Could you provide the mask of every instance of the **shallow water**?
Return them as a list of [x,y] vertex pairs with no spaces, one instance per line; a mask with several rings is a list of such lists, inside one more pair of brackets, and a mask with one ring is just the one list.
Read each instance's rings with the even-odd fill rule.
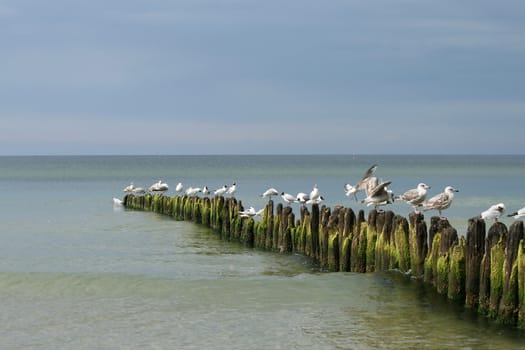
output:
[[[305,188],[315,178],[324,193],[333,193],[332,202],[349,199],[338,198],[340,170],[346,165],[337,163],[325,172],[304,162],[294,163],[278,157],[274,168],[270,157],[257,162],[252,158],[227,157],[226,161],[210,156],[210,163],[205,158],[147,157],[111,157],[1,158],[0,188],[4,197],[1,203],[0,260],[0,336],[2,348],[15,349],[113,349],[117,348],[252,349],[410,349],[519,349],[525,344],[524,333],[490,322],[446,301],[428,288],[395,272],[370,274],[320,272],[311,261],[301,256],[262,252],[221,240],[207,228],[187,222],[179,222],[151,213],[125,210],[111,206],[111,197],[123,195],[119,190],[130,181],[147,186],[161,177],[173,186],[179,178],[189,183],[192,169],[198,178],[194,185],[205,182],[217,187],[236,177],[239,185],[238,198],[248,205],[261,200],[256,196],[268,186]],[[452,215],[463,215],[462,200],[469,203],[484,202],[496,195],[494,188],[482,192],[487,183],[498,183],[498,174],[485,159],[487,169],[476,169],[478,192],[467,187],[450,210]],[[396,169],[394,161],[387,157],[382,172],[408,184],[413,182],[410,173],[423,166],[416,163],[411,170]],[[459,166],[456,174],[441,173],[467,185],[470,174]],[[508,203],[518,203],[522,195],[501,190]],[[313,164],[333,164],[316,155]],[[514,169],[507,174],[511,180],[520,174],[521,169]],[[365,166],[353,171],[359,174]]]

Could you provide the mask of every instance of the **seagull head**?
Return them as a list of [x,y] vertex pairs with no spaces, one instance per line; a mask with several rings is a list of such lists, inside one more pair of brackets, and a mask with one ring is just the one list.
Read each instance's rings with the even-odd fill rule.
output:
[[455,192],[459,192],[460,191],[451,186],[447,186],[445,189],[445,192],[451,194]]
[[418,188],[423,189],[429,189],[432,188],[424,183],[419,183],[418,186]]

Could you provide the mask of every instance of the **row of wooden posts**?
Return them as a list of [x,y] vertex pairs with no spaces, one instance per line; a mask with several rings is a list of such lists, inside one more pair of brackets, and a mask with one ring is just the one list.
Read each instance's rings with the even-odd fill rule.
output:
[[479,218],[470,218],[465,237],[459,237],[456,230],[443,218],[431,217],[429,229],[422,214],[411,213],[407,219],[390,211],[371,210],[366,219],[363,209],[356,214],[351,208],[340,206],[332,208],[315,204],[308,210],[304,205],[300,211],[300,217],[296,218],[291,207],[269,201],[261,218],[242,218],[238,212],[244,209],[241,202],[236,199],[219,196],[212,197],[148,195],[143,196],[127,195],[124,199],[124,206],[131,209],[151,211],[171,216],[177,220],[192,221],[209,227],[225,240],[236,241],[258,249],[297,253],[310,257],[324,269],[332,271],[373,272],[394,269],[421,279],[435,287],[437,292],[490,318],[521,328],[525,328],[525,246],[523,221],[517,220],[508,228],[503,223],[497,222],[491,225],[487,234],[485,221]]

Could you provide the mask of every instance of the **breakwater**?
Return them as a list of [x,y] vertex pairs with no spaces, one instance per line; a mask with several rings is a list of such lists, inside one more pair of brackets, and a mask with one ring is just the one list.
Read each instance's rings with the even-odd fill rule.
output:
[[523,220],[515,221],[510,227],[498,222],[491,225],[487,231],[486,222],[478,218],[470,218],[466,235],[460,237],[446,219],[432,217],[428,228],[422,214],[411,213],[408,218],[386,211],[371,210],[366,218],[363,210],[355,212],[350,208],[339,206],[331,208],[314,204],[309,208],[302,206],[297,218],[291,207],[269,201],[260,219],[241,217],[238,212],[244,210],[240,200],[219,196],[214,197],[146,195],[142,196],[126,195],[122,204],[127,208],[154,212],[170,216],[177,220],[190,221],[210,227],[223,239],[237,242],[260,249],[302,254],[311,258],[324,269],[331,271],[371,272],[395,269],[431,284],[442,295],[490,318],[509,325],[525,328],[525,249]]

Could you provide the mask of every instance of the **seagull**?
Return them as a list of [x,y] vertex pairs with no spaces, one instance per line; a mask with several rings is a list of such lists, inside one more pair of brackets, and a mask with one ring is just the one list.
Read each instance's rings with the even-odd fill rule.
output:
[[123,200],[119,199],[120,198],[113,197],[113,203],[115,206],[119,206],[123,205]]
[[346,196],[354,195],[354,196],[357,200],[357,196],[356,198],[355,194],[357,192],[356,188],[348,183],[346,183],[343,188]]
[[517,211],[507,215],[509,217],[513,217],[514,219],[518,219],[524,216],[525,216],[525,206]]
[[176,185],[175,190],[177,192],[182,192],[183,190],[183,186],[181,182],[180,182]]
[[128,192],[132,192],[135,187],[134,186],[133,182],[131,182],[130,185],[126,186],[123,190],[123,192],[130,193]]
[[261,216],[264,211],[264,208],[257,211],[254,207],[249,207],[248,209],[243,211],[239,211],[240,217],[248,217]]
[[221,195],[225,194],[228,189],[228,188],[225,184],[224,186],[219,188],[214,191],[214,195],[220,196]]
[[210,193],[210,191],[206,185],[205,185],[202,190],[202,192],[204,196],[208,196]]
[[281,192],[281,197],[285,202],[289,204],[294,202],[296,201],[296,197],[290,194],[283,192]]
[[504,211],[505,207],[503,203],[499,203],[494,205],[493,205],[488,209],[484,211],[480,214],[481,219],[494,219],[498,223],[498,219]]
[[320,195],[318,188],[318,185],[316,184],[314,184],[312,191],[310,193],[309,198],[313,200],[319,199]]
[[269,188],[262,194],[261,195],[262,198],[269,197],[270,201],[271,199],[271,197],[274,196],[279,195],[279,192],[274,188]]
[[165,183],[163,183],[160,179],[158,182],[150,186],[149,189],[150,192],[164,192],[168,190],[169,188],[169,186]]
[[442,215],[442,211],[450,207],[455,193],[460,191],[451,186],[447,186],[442,193],[438,194],[431,198],[427,201],[422,203],[421,205],[424,211],[432,210],[433,209],[438,210],[440,216]]
[[138,194],[143,194],[147,191],[142,187],[136,187],[134,188],[133,188],[132,192]]
[[296,197],[296,201],[300,203],[306,203],[309,199],[310,201],[310,195],[307,194],[303,192],[299,192]]
[[323,196],[319,196],[318,198],[314,199],[308,199],[305,204],[309,205],[312,204],[319,204],[324,200]]
[[236,192],[237,188],[236,184],[237,183],[233,182],[232,186],[231,186],[227,189],[226,194],[228,194],[232,196]]
[[201,192],[201,188],[197,187],[195,188],[190,186],[190,187],[186,189],[185,193],[187,194],[185,195],[191,196],[195,195],[199,192]]
[[430,189],[430,187],[424,183],[419,183],[417,188],[411,189],[400,195],[395,197],[396,200],[403,200],[408,204],[413,206],[415,212],[418,213],[417,209],[416,209],[419,205],[423,203],[426,198],[427,193],[427,189]]
[[388,181],[378,184],[377,178],[374,177],[367,185],[366,191],[367,197],[360,202],[362,203],[366,203],[368,207],[373,205],[376,209],[379,206],[388,204],[393,203],[394,199],[393,191],[387,189],[387,186],[391,184],[391,181]]
[[377,170],[377,164],[374,164],[368,169],[360,181],[354,186],[347,184],[344,185],[345,194],[348,196],[353,195],[356,201],[357,201],[357,192],[359,192],[366,189],[367,184],[376,170]]

